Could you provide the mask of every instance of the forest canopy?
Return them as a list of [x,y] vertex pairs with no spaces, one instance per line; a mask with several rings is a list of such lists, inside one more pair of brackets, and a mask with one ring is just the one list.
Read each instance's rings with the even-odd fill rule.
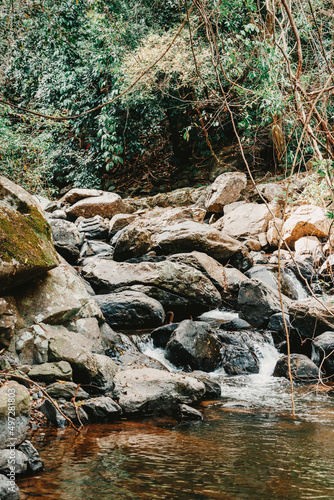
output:
[[176,178],[198,185],[207,182],[211,163],[230,168],[225,154],[235,146],[242,160],[237,166],[264,175],[268,170],[285,175],[293,169],[313,168],[331,182],[334,138],[333,74],[333,5],[331,1],[299,0],[153,0],[4,0],[0,9],[0,172],[30,190],[52,195],[67,186],[100,187],[137,194],[175,187]]

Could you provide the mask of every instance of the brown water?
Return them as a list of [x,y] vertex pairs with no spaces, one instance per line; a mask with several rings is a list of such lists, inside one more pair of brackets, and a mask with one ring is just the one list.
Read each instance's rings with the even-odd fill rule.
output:
[[[52,499],[70,500],[93,499],[109,500],[128,499],[153,499],[191,500],[220,499],[225,500],[254,499],[269,500],[334,499],[334,406],[332,398],[303,387],[296,390],[297,421],[291,418],[289,410],[289,395],[285,381],[269,378],[263,381],[255,377],[246,379],[236,378],[228,380],[222,401],[208,403],[202,406],[204,422],[178,424],[151,420],[140,422],[122,421],[115,424],[88,426],[78,435],[70,429],[58,430],[46,429],[32,437],[45,463],[45,470],[40,476],[18,481],[23,500]],[[239,409],[226,408],[224,404],[237,396],[247,404],[252,399],[252,406]]]

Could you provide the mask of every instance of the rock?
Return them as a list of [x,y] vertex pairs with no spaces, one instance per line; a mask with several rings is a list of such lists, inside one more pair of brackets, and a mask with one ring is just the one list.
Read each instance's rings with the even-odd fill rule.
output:
[[58,260],[52,241],[50,228],[39,206],[25,190],[4,177],[0,176],[0,293],[12,287],[17,287],[57,266]]
[[[46,387],[46,390],[50,397],[56,399],[60,399],[71,400],[75,396],[76,401],[85,399],[89,398],[89,394],[76,384],[72,382],[54,382]],[[61,362],[64,363],[66,362]]]
[[[28,390],[22,385],[13,381],[5,382],[0,388],[0,445],[5,447],[14,443],[17,445],[24,441],[29,427],[30,415],[30,395]],[[15,421],[13,425],[15,431],[13,436],[11,434],[11,429],[8,424],[8,414],[9,402],[15,407]]]
[[153,249],[156,253],[165,255],[171,253],[187,252],[196,251],[205,253],[218,260],[223,259],[227,259],[244,248],[242,244],[229,236],[224,232],[219,231],[212,225],[201,224],[191,221],[187,221],[164,228],[161,233],[153,235],[154,244]]
[[[268,325],[268,329],[271,330],[281,333],[285,333],[285,329],[282,312],[278,312],[280,313],[276,313],[271,316]],[[288,329],[289,332],[291,328],[290,318],[289,315],[285,313],[284,316],[286,325]]]
[[139,199],[125,199],[124,201],[131,212],[138,210],[150,208],[161,207],[167,208],[172,207],[177,207],[188,206],[196,203],[203,194],[205,189],[204,187],[196,188],[190,188],[186,187],[179,189],[166,193],[160,193],[154,196],[151,196]]
[[165,317],[164,309],[161,304],[157,301],[140,292],[126,291],[94,296],[104,315],[108,324],[113,328],[125,330],[130,329],[153,328],[162,325]]
[[[302,354],[291,354],[290,358],[292,377],[295,381],[315,383],[319,378],[320,373],[318,367],[306,356]],[[274,371],[273,376],[278,377],[282,377],[289,378],[288,371],[288,357],[287,355],[280,358],[277,362]]]
[[19,312],[27,326],[37,323],[59,324],[80,316],[82,310],[89,304],[93,304],[95,310],[90,311],[86,316],[96,316],[101,314],[96,304],[87,292],[85,287],[80,277],[66,264],[61,264],[55,269],[47,273],[45,277],[17,292],[16,297],[17,305]]
[[81,407],[87,414],[90,422],[107,421],[111,421],[120,416],[122,410],[120,406],[111,398],[106,396],[100,396],[100,397],[88,399],[82,403]]
[[197,410],[193,408],[188,405],[182,404],[183,405],[179,405],[177,412],[177,417],[181,420],[193,420],[197,421],[198,420],[203,420],[203,417],[201,413]]
[[324,374],[328,377],[334,375],[334,331],[326,331],[314,339],[312,345],[312,361],[326,373]]
[[[244,203],[244,204],[237,206],[234,210],[230,211],[215,223],[212,225],[216,228],[223,231],[223,233],[237,240],[245,241],[251,239],[257,240],[260,233],[265,233],[267,230],[269,220],[273,217],[265,204],[249,203]],[[274,206],[270,206],[275,216],[276,211]]]
[[[316,236],[306,236],[299,239],[295,242],[295,257],[301,255],[311,255],[316,261],[316,256],[318,255],[322,257],[321,244],[319,240]],[[321,259],[318,259],[318,263],[319,261]]]
[[108,356],[114,357],[118,357],[126,352],[129,353],[138,353],[139,351],[128,336],[122,333],[118,332],[114,332],[108,324],[104,323],[100,328],[102,339],[107,351]]
[[205,399],[210,399],[212,400],[221,398],[221,385],[219,381],[214,379],[211,375],[202,371],[196,370],[187,375],[195,378],[204,384],[205,388]]
[[29,370],[28,375],[32,380],[35,380],[49,384],[58,380],[65,380],[72,381],[72,369],[69,363],[65,361],[60,361],[55,363],[44,363],[33,367]]
[[48,220],[53,219],[59,219],[66,220],[67,218],[66,212],[64,210],[58,209],[59,210],[55,210],[51,213],[46,213]]
[[275,217],[274,219],[269,221],[268,223],[268,227],[266,235],[267,241],[270,247],[278,247],[279,242],[282,229],[283,225],[283,221],[282,220]]
[[[267,285],[259,280],[255,279],[252,279],[247,281],[243,281],[240,286],[238,298],[238,303],[241,313],[240,312],[242,319],[246,319],[252,326],[259,327],[264,326],[272,315],[278,312],[281,312],[281,304],[277,292]],[[285,304],[287,304],[287,299],[285,299]]]
[[73,204],[83,199],[87,198],[98,197],[103,195],[103,191],[94,189],[85,189],[73,188],[64,195],[59,201],[61,203],[66,203]]
[[295,242],[301,238],[307,236],[325,237],[328,236],[330,225],[330,221],[326,216],[326,211],[320,207],[311,205],[301,205],[285,222],[282,231],[282,239],[289,248],[294,248]]
[[20,498],[20,492],[18,487],[16,484],[14,479],[12,480],[7,477],[7,476],[0,474],[0,497],[1,499],[10,500],[19,500]]
[[151,338],[152,336],[154,346],[158,348],[165,348],[169,340],[171,335],[175,330],[178,327],[179,323],[170,323],[172,324],[167,324],[157,328],[151,332]]
[[103,242],[96,241],[92,240],[88,240],[83,243],[80,252],[80,257],[85,258],[97,255],[98,256],[104,258],[112,258],[114,251],[110,244]]
[[115,382],[114,395],[122,409],[127,414],[139,414],[150,415],[162,412],[170,407],[171,404],[190,404],[199,400],[203,397],[205,390],[204,384],[191,377],[175,373],[148,368],[134,370],[126,370],[118,373],[115,377]]
[[15,339],[15,349],[19,357],[21,363],[33,365],[37,364],[46,363],[48,360],[48,343],[44,334],[43,328],[38,325],[33,325],[31,328],[18,330]]
[[28,458],[22,451],[9,449],[0,450],[0,473],[8,476],[11,471],[11,464],[13,464],[15,468],[15,475],[21,475],[26,473],[28,468]]
[[159,361],[148,356],[140,352],[134,353],[125,353],[119,356],[116,362],[118,367],[120,371],[122,370],[144,368],[152,368],[165,371],[168,371],[166,367]]
[[213,183],[206,189],[205,207],[208,211],[222,213],[225,205],[238,201],[241,196],[241,192],[246,188],[247,182],[247,176],[240,172],[227,172],[219,175]]
[[251,351],[248,347],[243,347],[235,345],[223,345],[221,349],[221,365],[225,371],[229,375],[237,375],[253,373],[259,373],[259,366],[258,359],[255,353]]
[[210,325],[206,323],[188,320],[184,320],[178,326],[172,334],[166,346],[166,350],[165,357],[175,365],[185,368],[189,366],[194,370],[201,370],[207,372],[213,371],[218,365],[220,361],[220,344],[213,335]]
[[81,217],[89,218],[97,215],[111,219],[116,213],[126,213],[127,209],[120,196],[114,193],[107,192],[103,192],[103,195],[85,198],[78,201],[66,210],[66,212],[69,216],[76,217]]
[[254,266],[245,273],[248,278],[252,279],[256,279],[264,283],[275,290],[279,289],[278,288],[278,282],[276,278],[276,277],[272,271],[272,267],[265,266],[261,265],[257,265],[255,266]]
[[33,473],[37,473],[43,469],[43,463],[41,460],[38,452],[31,442],[27,440],[25,440],[19,447],[18,449],[25,454],[28,459],[28,471]]
[[334,310],[333,306],[330,302],[322,304],[321,302],[312,298],[300,302],[290,301],[288,310],[292,327],[298,330],[302,338],[313,338],[327,331],[334,331]]
[[18,319],[18,313],[14,297],[4,297],[0,299],[0,351],[3,347],[7,348],[9,346],[11,338],[13,337],[15,329]]
[[149,251],[152,246],[152,239],[151,234],[148,230],[130,226],[123,229],[120,233],[115,235],[116,240],[114,248],[114,252],[113,257],[115,261],[122,261],[145,254]]
[[230,321],[222,323],[220,327],[222,329],[229,331],[237,331],[241,330],[250,329],[253,327],[248,322],[240,318],[235,318]]
[[87,239],[107,239],[109,232],[109,219],[104,219],[98,215],[91,218],[85,219],[81,219],[78,225],[78,232],[82,235]]
[[171,293],[184,299],[188,305],[190,309],[194,309],[198,312],[214,308],[221,304],[221,300],[220,295],[216,288],[212,285],[211,281],[198,271],[188,266],[166,261],[153,263],[147,262],[143,262],[138,264],[120,263],[103,259],[93,259],[82,270],[83,275],[94,287],[98,291],[108,291],[115,292],[122,288],[127,289],[134,285],[140,284],[144,285],[153,286],[165,292]]
[[89,420],[87,413],[81,408],[83,407],[77,405],[75,406],[70,402],[63,403],[54,401],[54,404],[51,403],[49,399],[45,399],[45,400],[39,409],[46,417],[50,422],[58,427],[64,427],[70,424],[65,417],[58,411],[58,407],[63,414],[67,416],[72,421],[74,425],[80,425],[77,415],[78,414],[82,423],[83,424],[87,424]]
[[52,220],[53,219],[49,220],[52,233],[54,244],[56,249],[62,257],[71,263],[75,263],[79,256],[82,239],[77,228],[75,224],[65,220],[56,219]]
[[70,331],[74,332],[79,333],[91,341],[93,346],[92,351],[99,353],[103,353],[103,346],[102,337],[98,320],[94,317],[89,318],[82,318],[74,319],[70,322],[66,323],[66,328]]
[[115,214],[110,221],[109,226],[109,237],[110,239],[119,231],[123,229],[130,224],[140,217],[136,214]]

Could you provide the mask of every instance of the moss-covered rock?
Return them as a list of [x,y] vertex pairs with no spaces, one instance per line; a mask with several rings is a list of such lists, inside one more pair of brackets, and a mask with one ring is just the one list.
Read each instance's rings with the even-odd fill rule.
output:
[[0,176],[0,293],[10,288],[15,287],[57,266],[58,260],[52,241],[50,228],[40,209],[32,197],[22,188],[13,183],[4,177]]

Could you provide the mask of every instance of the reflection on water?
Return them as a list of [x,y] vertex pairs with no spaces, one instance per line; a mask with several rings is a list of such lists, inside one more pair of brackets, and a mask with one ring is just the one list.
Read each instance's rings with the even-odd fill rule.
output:
[[40,476],[18,482],[23,492],[22,499],[36,500],[41,498],[69,500],[94,499],[108,500],[115,499],[170,499],[174,500],[211,499],[233,500],[246,499],[334,499],[334,408],[331,398],[302,387],[296,391],[297,407],[302,417],[295,421],[290,417],[289,394],[285,382],[268,377],[254,400],[256,380],[249,378],[241,399],[252,403],[252,409],[224,408],[225,403],[239,397],[245,382],[233,377],[224,382],[225,393],[222,401],[207,403],[201,407],[206,420],[196,423],[162,425],[159,421],[130,422],[125,420],[114,424],[89,426],[79,435],[70,429],[55,431],[47,428],[44,435],[38,434],[33,439],[45,463],[45,470]]

